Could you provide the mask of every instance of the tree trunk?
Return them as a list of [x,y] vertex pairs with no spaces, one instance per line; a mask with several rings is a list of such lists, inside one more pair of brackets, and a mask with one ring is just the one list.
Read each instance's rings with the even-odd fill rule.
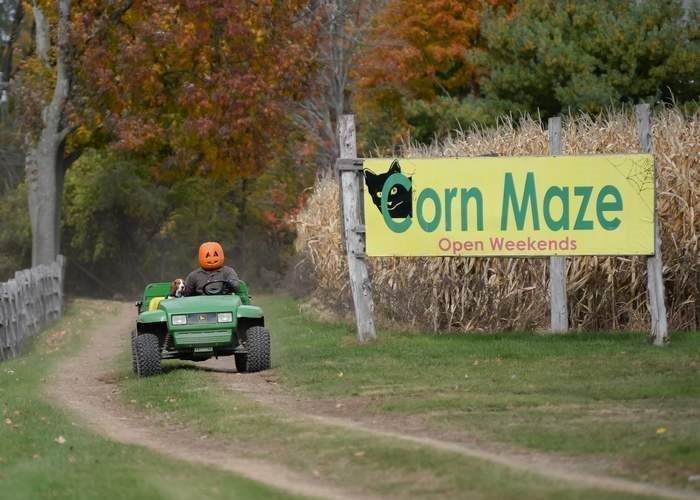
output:
[[26,159],[26,179],[28,187],[28,200],[32,234],[32,266],[52,263],[58,254],[55,219],[56,215],[56,167],[55,162],[56,152],[54,134],[45,127],[37,144],[28,148]]
[[[70,0],[59,0],[59,11],[56,62],[56,81],[52,99],[42,110],[43,127],[35,144],[28,144],[25,167],[28,187],[28,197],[32,236],[32,266],[52,263],[59,252],[59,232],[60,210],[62,198],[64,141],[70,129],[63,127],[64,112],[68,99],[71,84],[68,64],[70,48],[69,44]],[[47,23],[36,22],[37,53],[41,59],[42,41],[48,39],[48,27]],[[45,18],[40,5],[34,3],[35,19]]]

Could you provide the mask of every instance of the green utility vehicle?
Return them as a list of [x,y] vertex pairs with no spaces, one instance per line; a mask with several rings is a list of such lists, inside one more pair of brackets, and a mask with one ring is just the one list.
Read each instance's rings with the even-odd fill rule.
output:
[[270,368],[270,334],[264,325],[264,317],[262,309],[250,303],[247,285],[241,280],[237,293],[226,281],[212,281],[203,287],[204,295],[176,298],[168,297],[171,284],[166,282],[150,283],[145,287],[142,300],[136,303],[139,311],[135,329],[132,333],[132,362],[134,372],[143,377],[161,373],[161,359],[180,359],[198,361],[220,356],[234,356],[237,372],[256,372]]

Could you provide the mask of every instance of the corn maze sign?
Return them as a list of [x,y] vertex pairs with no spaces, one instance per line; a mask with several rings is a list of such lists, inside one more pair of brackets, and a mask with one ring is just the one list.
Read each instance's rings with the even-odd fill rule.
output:
[[364,204],[367,256],[541,256],[564,255],[654,255],[654,168],[652,155],[645,154],[582,156],[442,158],[424,159],[364,159]]

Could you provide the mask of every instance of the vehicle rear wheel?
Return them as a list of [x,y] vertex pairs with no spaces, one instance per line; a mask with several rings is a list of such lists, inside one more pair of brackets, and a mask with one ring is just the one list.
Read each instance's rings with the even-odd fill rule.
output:
[[136,330],[132,330],[131,335],[131,339],[132,361],[132,369],[134,373],[138,373],[137,370],[136,354],[134,341],[136,337]]
[[161,373],[161,363],[159,343],[157,336],[152,334],[143,334],[135,337],[134,342],[134,350],[136,361],[136,371],[139,376],[144,377],[155,375]]
[[270,344],[270,332],[266,328],[259,326],[255,326],[248,329],[246,333],[246,345],[247,351],[246,372],[256,372],[271,368]]

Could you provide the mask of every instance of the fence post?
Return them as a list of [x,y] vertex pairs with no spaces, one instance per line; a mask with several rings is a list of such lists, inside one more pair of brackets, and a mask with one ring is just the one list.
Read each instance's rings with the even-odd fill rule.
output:
[[[660,232],[660,223],[655,199],[654,214],[654,225],[655,253],[646,259],[648,280],[647,285],[651,318],[651,329],[649,339],[652,344],[660,347],[669,341],[665,300],[665,288],[663,280],[663,269]],[[650,121],[650,109],[648,104],[639,104],[635,108],[641,150],[645,153],[652,153]],[[654,183],[657,177],[654,176]]]
[[14,278],[4,283],[0,283],[0,361],[9,359],[17,355],[28,337],[36,334],[50,321],[60,317],[62,302],[63,270],[65,263],[64,258],[59,255],[55,262],[50,265],[40,265],[33,268],[16,272]]
[[[368,270],[365,258],[365,237],[363,221],[361,217],[361,208],[363,201],[360,196],[362,169],[347,170],[339,163],[340,188],[342,199],[342,216],[345,238],[346,252],[357,327],[357,339],[361,344],[375,339],[376,335],[373,317],[373,304]],[[354,115],[342,115],[339,121],[338,128],[341,159],[357,158]]]
[[58,255],[54,266],[52,265],[56,272],[52,276],[52,286],[54,294],[52,297],[52,302],[54,305],[54,314],[52,318],[53,319],[61,316],[63,308],[64,285],[65,271],[65,259],[63,255]]
[[18,288],[15,280],[11,279],[7,284],[9,310],[10,314],[9,331],[9,340],[10,356],[13,357],[17,354],[17,344],[20,340],[19,330],[20,326],[18,310]]
[[9,347],[8,333],[9,313],[7,315],[4,297],[5,295],[5,284],[0,282],[0,361],[2,361],[9,357],[9,352],[6,356],[5,350]]
[[[550,256],[549,278],[550,308],[551,331],[557,333],[566,332],[568,329],[568,314],[566,280],[566,257],[562,256]],[[548,122],[549,142],[549,151],[551,155],[562,155],[561,134],[561,117],[551,117]]]

